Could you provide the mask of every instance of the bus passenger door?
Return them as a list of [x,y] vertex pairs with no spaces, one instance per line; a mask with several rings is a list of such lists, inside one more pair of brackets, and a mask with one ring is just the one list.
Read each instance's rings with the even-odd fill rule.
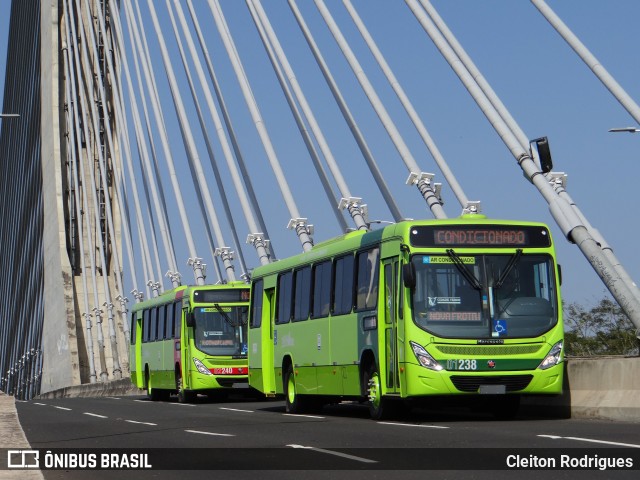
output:
[[262,337],[261,345],[262,347],[262,363],[263,385],[263,392],[266,394],[275,394],[276,390],[275,377],[274,352],[274,332],[275,310],[275,288],[269,288],[264,290],[264,300],[262,312],[262,322],[263,328],[261,329]]
[[398,333],[397,316],[398,266],[399,264],[397,259],[388,259],[383,261],[384,283],[384,290],[383,294],[384,304],[384,324],[382,327],[384,330],[384,354],[385,364],[379,366],[384,374],[384,382],[387,393],[399,393],[399,388],[397,343]]

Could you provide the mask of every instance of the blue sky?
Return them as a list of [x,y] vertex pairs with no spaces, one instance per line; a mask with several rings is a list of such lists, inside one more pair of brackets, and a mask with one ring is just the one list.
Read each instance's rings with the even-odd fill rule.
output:
[[[609,128],[635,125],[632,119],[529,1],[504,0],[435,0],[431,1],[529,138],[548,136],[556,170],[568,173],[567,189],[591,224],[600,230],[634,280],[640,279],[640,268],[635,247],[640,234],[635,207],[638,186],[640,134],[608,133]],[[577,247],[568,243],[555,225],[540,194],[523,177],[517,163],[402,0],[352,0],[354,4],[470,200],[482,200],[483,212],[491,217],[545,222],[551,225],[564,275],[563,295],[566,301],[590,304],[602,297],[606,289]],[[299,136],[244,2],[221,0],[223,8],[280,162],[283,166],[301,214],[314,224],[316,243],[340,233]],[[354,195],[365,198],[371,219],[392,219],[314,62],[285,1],[262,2]],[[640,100],[637,21],[640,16],[640,2],[632,0],[548,0],[549,4],[632,97]],[[259,197],[266,205],[264,213],[276,252],[281,258],[301,251],[295,235],[285,228],[290,217],[276,189],[275,181],[237,85],[205,1],[196,4],[240,141]],[[301,9],[380,166],[404,216],[414,218],[432,218],[416,189],[403,185],[409,175],[312,2],[299,1]],[[368,51],[341,2],[325,1],[393,118],[422,170],[436,173],[436,181],[445,181]],[[165,80],[161,79],[162,64],[159,56],[153,59],[170,133],[179,131]],[[9,0],[0,0],[0,88],[4,78]],[[172,210],[172,222],[183,278],[192,278],[185,264],[188,256],[179,221]],[[155,2],[172,52],[174,69],[183,77],[163,2]],[[443,186],[445,209],[450,218],[460,214],[460,208],[447,184]],[[178,165],[185,155],[180,138],[171,136],[172,153]],[[212,264],[201,235],[197,235],[198,254]],[[145,27],[154,52],[157,41],[147,14]],[[244,251],[249,267],[258,265],[256,254],[247,247]],[[239,237],[244,240],[247,230],[238,210]],[[186,181],[182,186],[187,203],[193,202]],[[197,119],[191,107],[191,122],[198,139]],[[204,146],[199,155],[207,163]],[[190,102],[186,86],[183,97]]]

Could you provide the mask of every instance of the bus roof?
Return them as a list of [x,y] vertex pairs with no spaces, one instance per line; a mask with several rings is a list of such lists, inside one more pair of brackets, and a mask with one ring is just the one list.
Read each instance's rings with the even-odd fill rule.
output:
[[242,281],[235,281],[222,284],[196,285],[182,285],[164,292],[156,297],[148,299],[142,302],[137,303],[132,306],[132,311],[136,311],[150,307],[171,303],[185,297],[189,297],[194,290],[226,290],[242,288],[247,289],[251,288],[248,284]]

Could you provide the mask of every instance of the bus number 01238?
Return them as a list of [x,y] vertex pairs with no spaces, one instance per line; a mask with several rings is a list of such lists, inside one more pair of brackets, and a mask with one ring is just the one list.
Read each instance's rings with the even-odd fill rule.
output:
[[477,361],[474,359],[455,359],[451,360],[447,360],[447,370],[477,370]]

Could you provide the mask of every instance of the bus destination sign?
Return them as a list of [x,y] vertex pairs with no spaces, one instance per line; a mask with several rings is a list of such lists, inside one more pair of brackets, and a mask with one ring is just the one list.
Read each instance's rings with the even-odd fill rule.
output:
[[549,232],[546,227],[540,226],[505,225],[443,225],[439,226],[415,226],[411,228],[411,245],[417,247],[493,247],[497,248],[506,247],[549,247],[551,243]]

